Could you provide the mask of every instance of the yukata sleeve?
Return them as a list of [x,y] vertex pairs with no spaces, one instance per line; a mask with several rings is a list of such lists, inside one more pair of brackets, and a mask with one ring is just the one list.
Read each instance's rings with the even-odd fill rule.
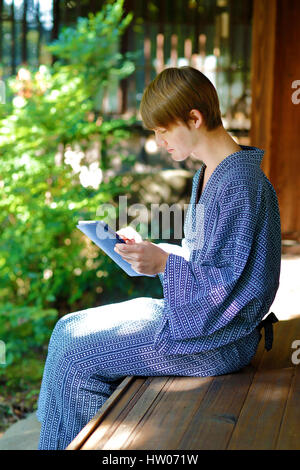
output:
[[[170,254],[175,254],[181,256],[188,261],[189,257],[189,251],[185,244],[185,239],[183,239],[181,243],[181,246],[179,245],[167,243],[160,243],[156,246],[158,246],[165,251]],[[158,273],[159,278],[162,284],[163,284],[164,275],[163,271],[162,273]]]
[[[204,336],[212,334],[228,325],[239,313],[242,308],[249,303],[249,299],[251,288],[251,272],[248,268],[249,259],[252,255],[253,244],[256,236],[256,230],[259,214],[259,204],[260,194],[259,183],[252,180],[250,185],[248,181],[233,181],[227,184],[223,190],[218,200],[218,218],[215,224],[214,232],[209,240],[205,240],[203,248],[205,252],[198,256],[191,256],[191,262],[175,254],[170,254],[165,267],[163,283],[164,298],[168,306],[168,320],[171,337],[175,340],[180,340]],[[265,253],[260,253],[262,261]]]
[[183,239],[181,247],[180,245],[165,243],[160,243],[156,246],[158,246],[165,251],[169,253],[178,254],[176,255],[182,256],[186,259],[190,258],[189,257],[189,253],[188,250],[185,246],[184,243],[184,239]]

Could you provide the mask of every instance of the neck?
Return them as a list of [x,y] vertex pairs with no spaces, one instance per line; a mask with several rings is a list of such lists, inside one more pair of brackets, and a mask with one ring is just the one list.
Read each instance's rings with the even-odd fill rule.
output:
[[214,130],[210,131],[201,129],[201,137],[199,134],[199,141],[197,146],[196,144],[193,154],[195,158],[200,160],[204,162],[207,168],[205,169],[206,174],[211,174],[218,165],[223,160],[228,156],[232,154],[241,150],[241,148],[222,126]]

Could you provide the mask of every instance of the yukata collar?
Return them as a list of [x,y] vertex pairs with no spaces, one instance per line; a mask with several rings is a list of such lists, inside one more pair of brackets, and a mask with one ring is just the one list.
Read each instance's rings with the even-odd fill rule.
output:
[[[260,166],[264,154],[264,150],[258,148],[253,146],[240,145],[241,150],[233,153],[224,158],[217,166],[213,172],[210,176],[200,197],[198,202],[203,199],[204,195],[208,192],[211,185],[216,186],[221,180],[224,176],[224,173],[231,167],[238,162],[240,164],[245,164],[249,165]],[[206,168],[206,164],[204,162],[196,173],[197,177],[196,191],[195,198],[198,192],[198,188],[203,174]]]

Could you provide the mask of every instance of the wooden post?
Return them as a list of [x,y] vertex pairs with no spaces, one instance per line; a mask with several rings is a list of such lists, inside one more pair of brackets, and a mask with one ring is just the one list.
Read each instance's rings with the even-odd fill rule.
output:
[[13,0],[11,4],[11,33],[12,37],[11,56],[11,71],[12,75],[16,75],[16,34],[15,15],[14,4],[14,0]]
[[[120,81],[119,95],[120,99],[118,112],[123,114],[127,111],[128,107],[128,93],[129,85],[128,80],[129,79],[125,78]],[[120,50],[123,55],[128,51],[130,29],[128,27],[121,38],[121,46]],[[125,0],[124,5],[124,18],[129,13],[134,11],[133,4],[132,0]]]
[[51,36],[52,41],[58,38],[59,33],[60,19],[60,9],[59,0],[53,0],[53,26]]
[[300,182],[299,178],[300,118],[300,103],[293,102],[292,97],[296,90],[292,88],[292,83],[300,79],[300,30],[299,26],[300,8],[300,2],[295,0],[254,0],[252,42],[252,124],[250,136],[251,144],[265,150],[262,167],[277,192],[280,208],[283,239],[288,238],[300,241]]
[[272,108],[274,77],[275,45],[276,23],[276,7],[277,0],[266,0],[263,2],[259,0],[254,0],[253,17],[252,42],[252,65],[251,63],[252,77],[251,87],[252,93],[251,126],[250,136],[251,144],[265,149],[265,155],[263,161],[263,169],[269,178],[270,173],[270,168],[271,154],[270,156],[271,140]]
[[27,16],[28,2],[29,1],[25,0],[23,2],[23,9],[22,28],[22,43],[21,47],[22,53],[22,63],[27,65]]
[[41,54],[41,50],[42,38],[43,30],[40,19],[40,6],[38,2],[36,12],[36,19],[38,31],[37,50],[37,64],[40,65]]
[[[3,0],[0,0],[0,63],[2,63],[3,59],[3,23],[4,19],[3,18]],[[1,68],[0,70],[0,78],[1,76]]]
[[144,29],[145,27],[144,46],[144,67],[145,79],[144,86],[146,87],[151,81],[151,48],[150,27],[149,20],[148,1],[144,1],[146,2],[143,2],[143,16],[145,24]]

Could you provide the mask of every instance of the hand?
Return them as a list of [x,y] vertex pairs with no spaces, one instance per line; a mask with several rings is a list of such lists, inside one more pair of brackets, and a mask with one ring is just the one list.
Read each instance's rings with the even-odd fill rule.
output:
[[142,274],[156,274],[164,272],[167,260],[169,253],[166,252],[153,243],[148,241],[143,241],[138,243],[132,242],[124,244],[120,243],[116,244],[114,249],[117,253],[121,255],[123,259],[129,262],[134,270]]
[[133,227],[129,226],[123,228],[116,232],[117,234],[121,236],[121,237],[126,243],[129,242],[137,243],[142,241],[142,237],[141,236]]

